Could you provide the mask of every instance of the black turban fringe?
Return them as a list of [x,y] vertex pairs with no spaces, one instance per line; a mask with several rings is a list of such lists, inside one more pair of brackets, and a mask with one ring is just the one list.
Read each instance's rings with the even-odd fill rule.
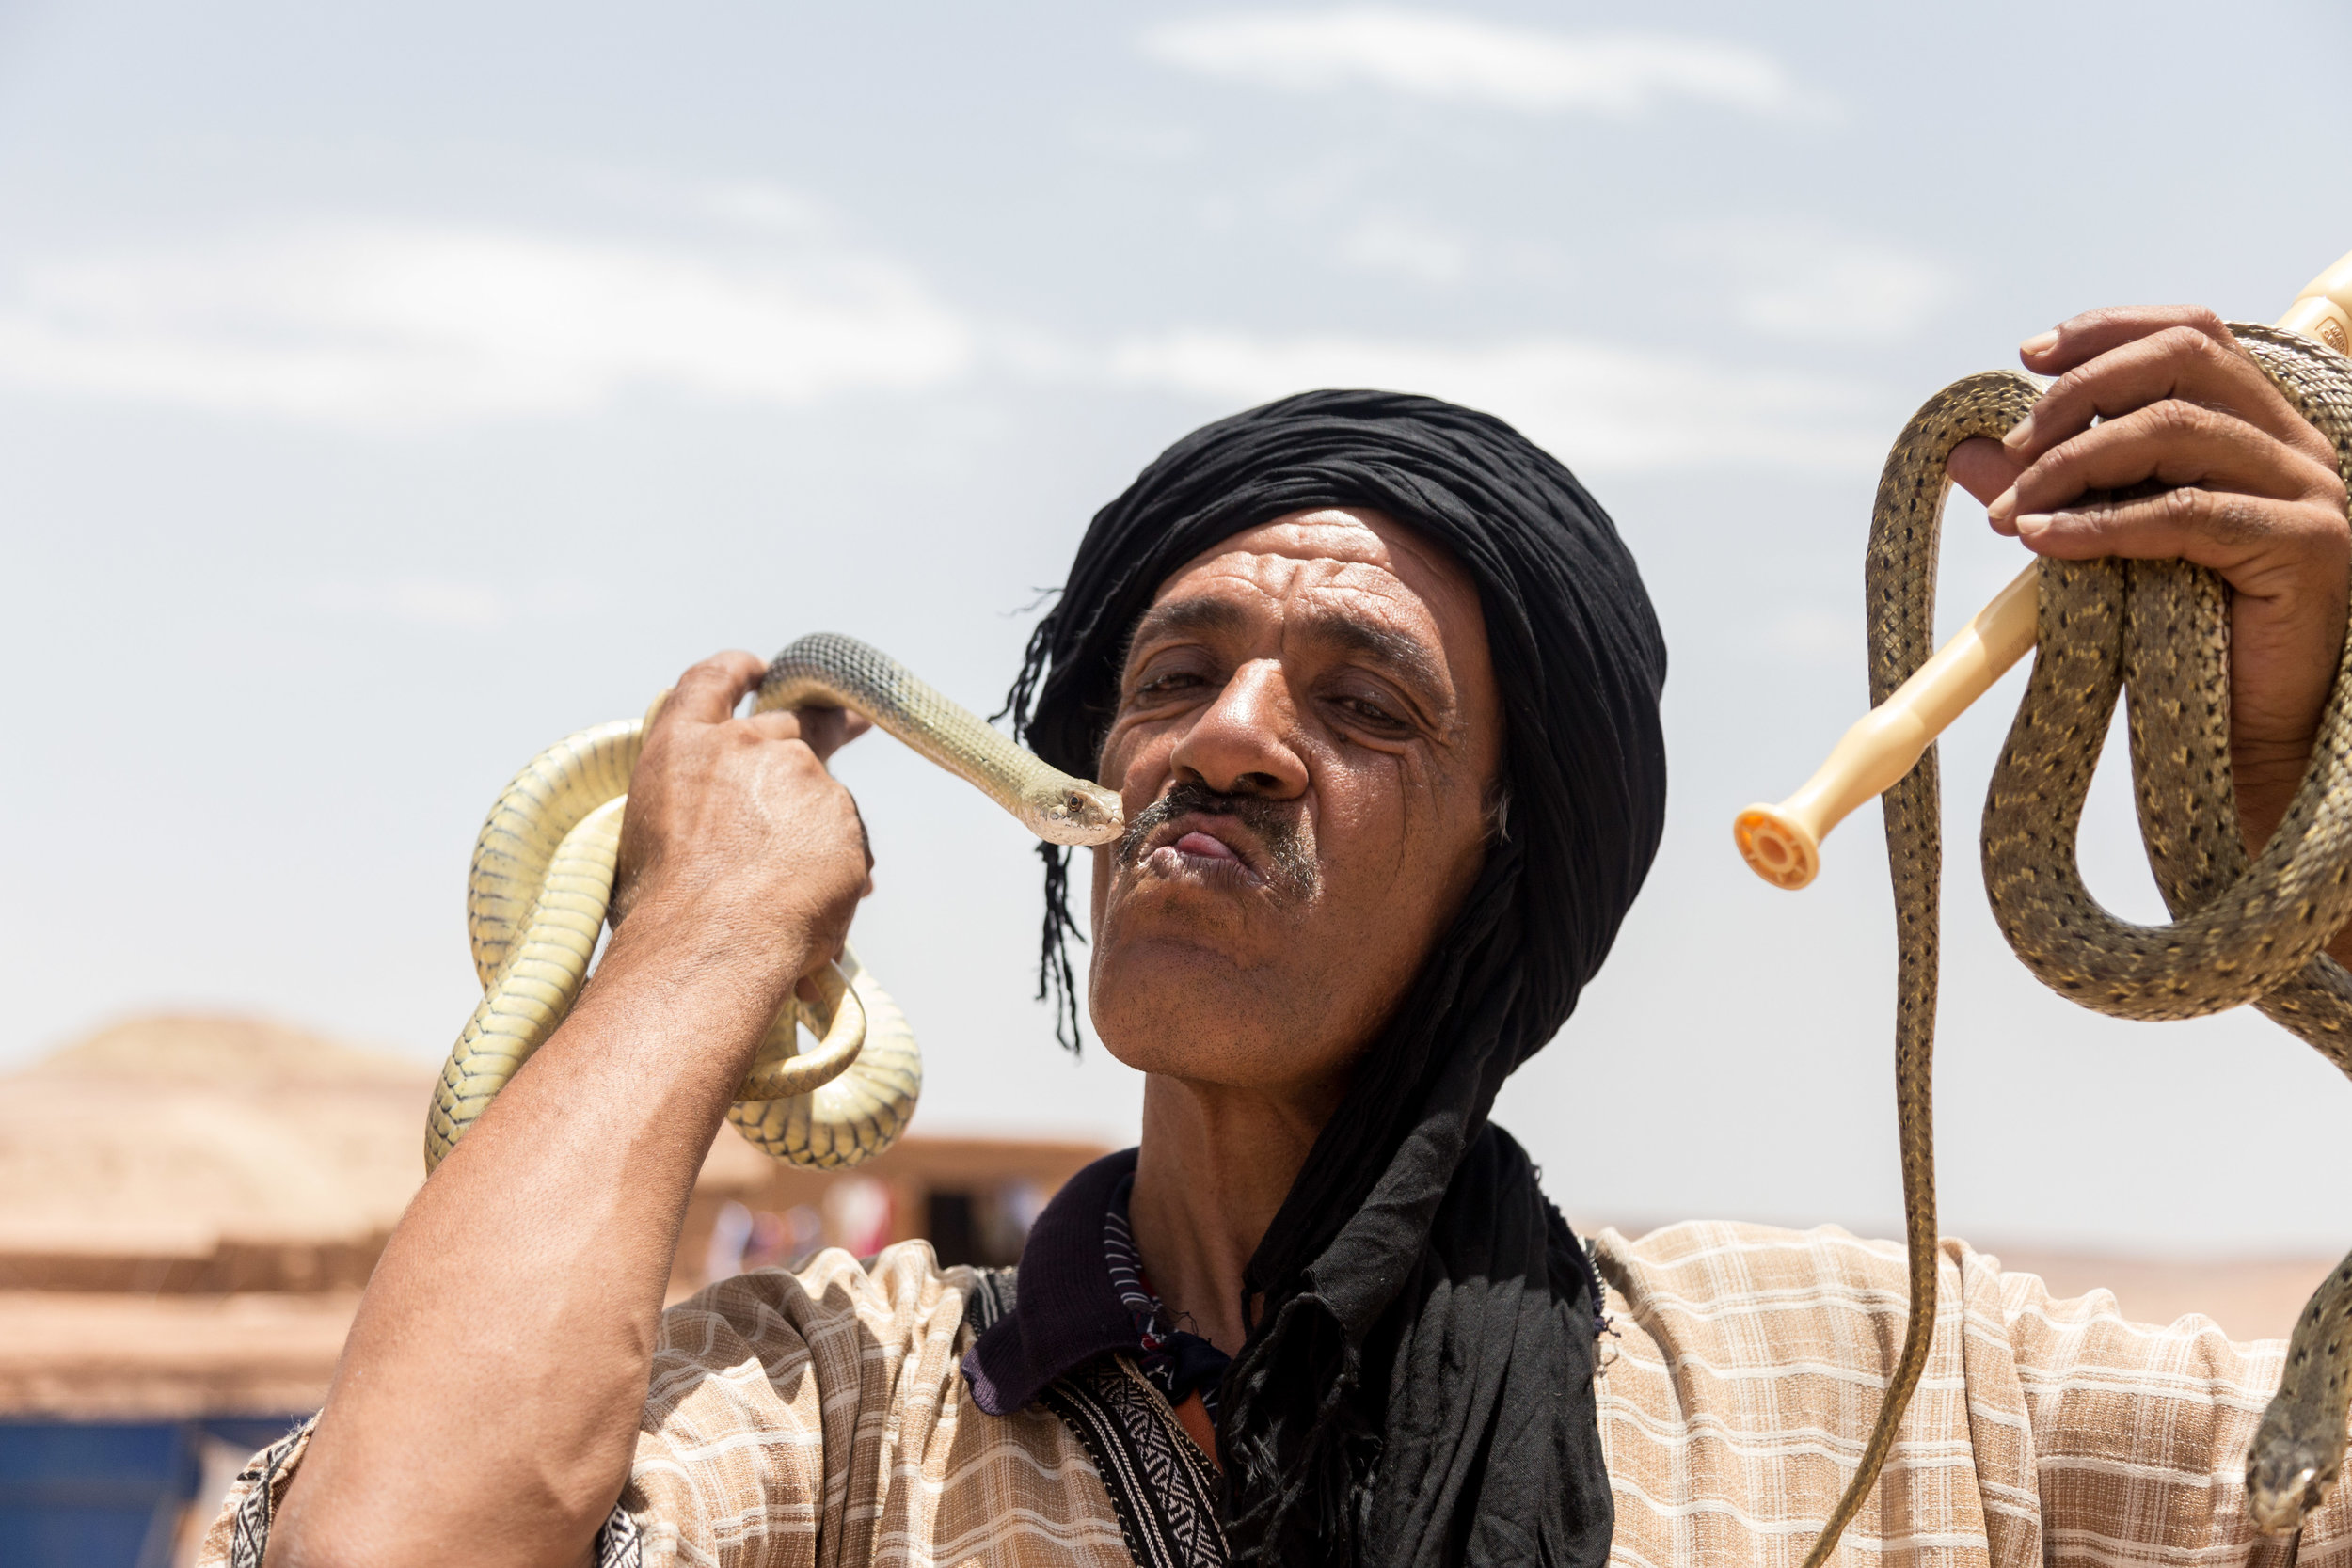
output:
[[[1037,629],[1009,706],[1022,738],[1055,767],[1090,776],[1113,709],[1128,632],[1168,575],[1224,537],[1293,511],[1323,505],[1373,506],[1445,545],[1477,584],[1506,721],[1504,820],[1464,907],[1362,1062],[1247,1269],[1247,1290],[1263,1304],[1219,1391],[1228,1540],[1239,1562],[1602,1564],[1614,1520],[1593,1399],[1598,1281],[1520,1145],[1486,1119],[1503,1079],[1565,1022],[1643,881],[1661,832],[1666,777],[1658,705],[1665,667],[1664,642],[1635,565],[1607,515],[1567,469],[1497,419],[1430,399],[1374,391],[1317,391],[1214,422],[1174,445],[1091,522],[1057,606]],[[1047,846],[1046,971],[1071,1030],[1066,854]]]

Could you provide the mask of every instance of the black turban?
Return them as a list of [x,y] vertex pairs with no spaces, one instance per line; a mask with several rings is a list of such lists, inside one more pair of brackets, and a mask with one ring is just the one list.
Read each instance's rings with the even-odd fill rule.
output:
[[[1503,1079],[1560,1029],[1604,957],[1650,865],[1662,828],[1666,775],[1658,706],[1666,664],[1662,638],[1635,564],[1608,516],[1566,468],[1498,419],[1431,399],[1375,391],[1316,391],[1214,422],[1175,444],[1091,521],[1058,601],[1036,631],[1009,705],[1021,737],[1055,767],[1090,776],[1114,707],[1127,636],[1168,576],[1223,538],[1288,513],[1329,504],[1375,507],[1446,546],[1477,585],[1506,724],[1502,821],[1465,904],[1365,1055],[1248,1267],[1245,1291],[1264,1301],[1219,1391],[1228,1538],[1239,1561],[1601,1564],[1614,1518],[1592,1393],[1599,1286],[1582,1248],[1546,1196],[1525,1150],[1486,1117]],[[1066,853],[1048,846],[1047,969],[1068,1001]]]

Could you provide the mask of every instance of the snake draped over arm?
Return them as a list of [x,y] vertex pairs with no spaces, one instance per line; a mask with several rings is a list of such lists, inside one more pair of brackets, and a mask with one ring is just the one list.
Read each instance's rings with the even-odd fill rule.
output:
[[[446,1062],[426,1123],[425,1166],[436,1168],[516,1072],[559,1026],[581,992],[611,902],[626,796],[651,716],[580,731],[532,759],[496,801],[478,839],[468,884],[468,921],[484,995]],[[921,1088],[921,1058],[903,1014],[850,953],[817,978],[818,1001],[787,1003],[766,1035],[727,1117],[746,1140],[788,1163],[827,1168],[856,1164],[886,1149],[907,1126]],[[996,800],[1039,837],[1073,846],[1108,841],[1124,827],[1117,793],[1053,768],[873,648],[839,634],[813,634],[791,644],[772,661],[755,699],[759,711],[816,705],[850,708]],[[800,1053],[802,1023],[821,1039],[816,1052]]]

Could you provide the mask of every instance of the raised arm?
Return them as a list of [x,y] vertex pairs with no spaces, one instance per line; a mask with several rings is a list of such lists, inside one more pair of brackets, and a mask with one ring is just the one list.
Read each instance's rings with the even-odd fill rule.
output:
[[844,733],[838,714],[729,716],[763,671],[754,656],[725,653],[688,670],[649,731],[626,813],[612,942],[574,1011],[427,1182],[394,1232],[367,1291],[323,1413],[269,1535],[269,1568],[385,1568],[396,1564],[580,1564],[627,1480],[678,1227],[694,1178],[759,1040],[794,982],[837,953],[871,865],[853,801],[822,765]]

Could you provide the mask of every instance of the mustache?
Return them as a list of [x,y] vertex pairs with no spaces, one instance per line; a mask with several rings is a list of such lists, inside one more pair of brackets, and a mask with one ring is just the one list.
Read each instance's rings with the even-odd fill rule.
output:
[[1221,793],[1195,781],[1181,781],[1132,818],[1119,844],[1117,858],[1121,867],[1134,868],[1147,853],[1150,838],[1171,822],[1190,815],[1227,816],[1240,822],[1260,842],[1264,863],[1255,867],[1268,882],[1295,896],[1310,896],[1319,888],[1319,869],[1296,805],[1254,795]]

